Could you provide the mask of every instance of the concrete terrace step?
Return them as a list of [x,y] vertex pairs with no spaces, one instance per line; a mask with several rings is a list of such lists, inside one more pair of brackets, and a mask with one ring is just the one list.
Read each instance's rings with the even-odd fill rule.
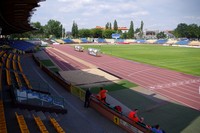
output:
[[45,115],[42,111],[38,111],[40,112],[37,112],[36,116],[39,116],[42,121],[47,119]]

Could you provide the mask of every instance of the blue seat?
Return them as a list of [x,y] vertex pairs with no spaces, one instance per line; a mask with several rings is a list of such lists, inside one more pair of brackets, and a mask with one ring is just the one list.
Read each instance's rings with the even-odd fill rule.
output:
[[13,40],[15,41],[10,41],[10,46],[13,48],[24,51],[33,50],[35,46],[33,43],[28,42],[20,40]]
[[176,44],[181,45],[188,45],[190,41],[187,39],[181,39],[180,41],[176,42]]
[[137,43],[146,43],[146,40],[140,39],[136,40]]
[[82,38],[80,39],[82,43],[88,43],[89,42],[86,38]]
[[157,44],[163,44],[167,42],[169,40],[165,39],[160,39],[155,42]]
[[71,38],[67,38],[65,39],[61,39],[66,43],[73,43],[73,40],[69,39]]
[[98,38],[97,41],[99,43],[106,43],[106,40],[102,38]]

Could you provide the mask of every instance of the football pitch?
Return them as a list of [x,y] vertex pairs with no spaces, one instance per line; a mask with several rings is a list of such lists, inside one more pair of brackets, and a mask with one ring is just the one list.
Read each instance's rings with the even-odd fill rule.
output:
[[84,48],[86,49],[90,47],[100,49],[102,53],[122,58],[135,61],[144,63],[169,69],[189,74],[194,75],[200,76],[200,49],[198,48],[178,47],[168,46],[154,45],[144,44],[141,44],[137,45],[85,45]]

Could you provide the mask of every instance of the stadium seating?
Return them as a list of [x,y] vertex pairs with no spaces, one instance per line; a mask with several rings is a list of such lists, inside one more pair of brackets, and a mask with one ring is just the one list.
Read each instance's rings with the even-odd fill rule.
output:
[[188,44],[191,46],[200,46],[200,42],[198,41],[192,41]]
[[135,41],[138,43],[146,43],[146,40],[139,39]]
[[188,45],[190,43],[189,39],[181,39],[180,41],[176,42],[176,44],[181,45]]
[[89,41],[85,38],[80,38],[81,42],[84,43],[88,43]]
[[11,47],[19,50],[26,51],[33,50],[35,46],[35,45],[29,42],[18,40],[14,40],[16,41],[10,41],[10,45]]
[[0,92],[2,89],[2,70],[3,72],[2,67],[2,63],[0,61]]
[[55,41],[61,44],[64,44],[66,42],[61,39],[56,39]]
[[59,124],[54,118],[49,117],[51,123],[58,133],[65,133],[65,132]]
[[124,43],[124,39],[116,39],[115,42],[118,43]]
[[165,39],[160,39],[155,42],[157,44],[164,44],[169,40]]
[[156,40],[151,40],[153,39],[150,40],[146,40],[146,44],[147,43],[153,44],[156,43]]
[[125,42],[128,43],[135,43],[137,41],[133,39],[126,39]]
[[67,38],[62,40],[66,43],[74,43],[74,41],[69,38]]
[[106,43],[106,40],[102,38],[98,38],[97,41],[99,43]]
[[12,85],[11,81],[10,70],[6,69],[6,75],[7,83],[9,86]]
[[37,117],[33,115],[33,117],[41,133],[48,133],[48,131],[45,126],[41,119],[39,119],[41,118],[37,116]]
[[114,43],[114,39],[105,39],[106,42],[110,43]]
[[165,43],[170,44],[175,44],[177,41],[176,40],[168,39],[169,40]]
[[71,40],[75,43],[81,43],[81,40],[79,39],[73,39]]
[[25,120],[23,116],[24,115],[18,115],[16,111],[15,113],[16,117],[21,131],[23,133],[30,133],[30,132],[27,125]]
[[20,78],[17,72],[14,72],[14,73],[17,83],[19,89],[22,88],[22,83]]
[[4,109],[3,102],[4,101],[0,100],[0,133],[7,133],[7,129],[5,116]]

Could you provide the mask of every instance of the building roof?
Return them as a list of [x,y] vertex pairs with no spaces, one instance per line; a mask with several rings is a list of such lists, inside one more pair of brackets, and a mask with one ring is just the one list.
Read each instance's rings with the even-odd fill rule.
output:
[[36,7],[39,7],[38,3],[45,0],[0,0],[0,26],[2,29],[2,30],[1,34],[6,35],[8,35],[14,33],[21,33],[32,30],[34,29],[30,26],[30,18],[35,10]]
[[[128,28],[126,27],[118,27],[118,30],[128,30]],[[105,27],[100,26],[96,26],[97,29],[105,29]]]

